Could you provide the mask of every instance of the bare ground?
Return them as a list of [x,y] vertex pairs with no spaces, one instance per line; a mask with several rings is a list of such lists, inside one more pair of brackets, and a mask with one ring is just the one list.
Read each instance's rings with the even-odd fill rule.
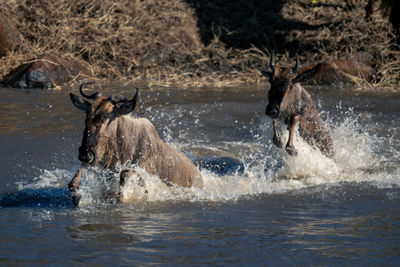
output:
[[146,0],[140,1],[118,0],[42,0],[0,1],[0,8],[15,24],[21,35],[22,41],[17,50],[0,59],[0,77],[4,76],[13,68],[45,52],[76,60],[89,67],[96,78],[101,79],[144,81],[150,85],[155,84],[184,86],[227,86],[242,83],[257,83],[265,81],[258,71],[268,62],[269,53],[274,49],[282,63],[292,63],[295,54],[299,53],[302,63],[311,63],[338,57],[355,58],[373,67],[376,71],[373,79],[362,85],[367,88],[377,88],[388,87],[397,89],[400,82],[400,50],[391,27],[378,11],[371,20],[366,22],[364,10],[367,0],[362,0],[356,10],[350,11],[345,8],[344,1],[332,0],[322,0],[315,4],[310,0],[267,0],[263,1],[251,0],[226,1],[222,0]]

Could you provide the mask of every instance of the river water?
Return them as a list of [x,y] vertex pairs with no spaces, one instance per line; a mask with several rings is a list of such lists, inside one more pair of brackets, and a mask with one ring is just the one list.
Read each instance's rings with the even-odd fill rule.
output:
[[[141,89],[141,102],[136,114],[150,119],[166,142],[193,159],[221,156],[234,157],[245,164],[245,172],[221,177],[203,169],[204,186],[202,190],[167,187],[157,178],[138,170],[146,180],[147,196],[131,187],[126,194],[141,194],[142,199],[127,205],[119,205],[104,197],[105,193],[115,190],[118,174],[108,173],[98,168],[92,168],[83,176],[79,191],[82,196],[79,207],[73,208],[66,189],[67,184],[80,165],[77,155],[84,127],[84,113],[73,106],[68,95],[71,91],[78,93],[76,88],[59,91],[0,89],[0,211],[0,265],[97,265],[212,265],[270,265],[275,266],[312,265],[400,265],[400,95],[392,93],[361,93],[352,89],[308,88],[331,132],[335,145],[335,157],[329,160],[296,136],[295,145],[299,152],[297,157],[289,156],[285,150],[275,147],[272,142],[272,121],[264,115],[268,92],[264,88],[203,89],[145,88]],[[135,90],[124,86],[105,86],[100,90],[106,95],[117,92],[132,96]]]

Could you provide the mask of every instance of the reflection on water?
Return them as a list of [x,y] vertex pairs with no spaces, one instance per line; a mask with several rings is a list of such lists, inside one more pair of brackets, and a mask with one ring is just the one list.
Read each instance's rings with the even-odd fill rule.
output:
[[[148,175],[142,170],[137,170],[145,179],[146,199],[122,207],[103,197],[118,190],[118,173],[105,172],[99,168],[90,168],[83,177],[79,191],[82,196],[81,206],[73,209],[66,187],[79,165],[77,154],[84,128],[84,114],[70,104],[69,91],[0,90],[0,103],[4,110],[0,114],[0,216],[1,261],[6,264],[36,264],[133,265],[157,263],[173,264],[300,265],[360,264],[375,265],[399,262],[400,212],[398,202],[400,198],[400,172],[399,95],[355,94],[350,91],[310,88],[334,139],[336,156],[332,159],[327,159],[296,136],[295,144],[300,156],[292,157],[272,144],[272,121],[264,115],[267,93],[263,88],[215,90],[198,89],[181,91],[170,88],[151,90],[143,87],[138,115],[148,117],[155,125],[163,139],[194,160],[215,156],[232,157],[244,162],[245,171],[221,177],[203,169],[204,189],[186,189],[165,186],[157,177]],[[121,91],[129,96],[134,94],[133,88],[116,86],[102,88],[104,95]],[[133,185],[124,193],[138,192]]]

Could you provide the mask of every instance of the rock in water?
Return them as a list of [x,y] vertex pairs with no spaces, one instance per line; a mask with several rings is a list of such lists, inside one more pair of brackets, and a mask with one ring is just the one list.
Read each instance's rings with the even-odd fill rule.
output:
[[86,78],[90,78],[91,76],[88,70],[78,62],[65,60],[49,54],[43,54],[36,59],[23,64],[22,64],[5,76],[1,82],[5,86],[16,88],[33,88],[48,89],[72,80]]

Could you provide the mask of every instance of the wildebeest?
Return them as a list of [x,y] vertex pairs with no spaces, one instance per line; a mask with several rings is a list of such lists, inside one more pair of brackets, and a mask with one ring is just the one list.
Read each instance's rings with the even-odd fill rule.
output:
[[293,143],[294,134],[297,123],[299,124],[299,133],[301,137],[311,145],[319,148],[322,153],[329,157],[333,157],[334,151],[333,142],[329,132],[319,116],[315,105],[309,94],[300,84],[309,80],[317,69],[310,69],[297,75],[299,67],[299,60],[297,55],[295,68],[282,68],[274,64],[274,55],[272,52],[270,60],[270,64],[271,72],[262,71],[263,75],[269,78],[271,86],[268,95],[268,104],[266,108],[266,115],[270,116],[273,120],[273,128],[274,132],[273,139],[274,144],[279,147],[283,146],[278,129],[278,119],[284,120],[288,124],[289,136],[286,146],[287,152],[292,155],[298,155]]
[[344,83],[357,83],[357,77],[361,78],[366,79],[370,78],[374,72],[372,68],[368,66],[353,59],[341,58],[337,58],[335,59],[328,59],[324,61],[318,63],[306,65],[299,68],[299,73],[309,70],[313,68],[315,69],[310,79],[311,80],[317,83],[325,84]]
[[[84,94],[83,89],[87,83],[80,86],[80,93],[84,98],[94,100],[91,103],[74,94],[70,94],[71,101],[76,107],[86,112],[85,127],[81,145],[79,149],[79,160],[83,163],[81,167],[68,185],[75,205],[80,200],[76,193],[83,170],[86,165],[98,165],[112,170],[118,163],[122,164],[130,162],[144,168],[148,173],[159,176],[162,181],[169,185],[172,184],[184,187],[194,187],[202,188],[202,177],[199,171],[188,158],[161,140],[153,124],[147,118],[137,118],[132,115],[139,98],[139,89],[130,101],[121,95],[116,94],[106,97],[97,92],[91,95]],[[120,180],[120,186],[124,186],[130,173],[122,170]]]

